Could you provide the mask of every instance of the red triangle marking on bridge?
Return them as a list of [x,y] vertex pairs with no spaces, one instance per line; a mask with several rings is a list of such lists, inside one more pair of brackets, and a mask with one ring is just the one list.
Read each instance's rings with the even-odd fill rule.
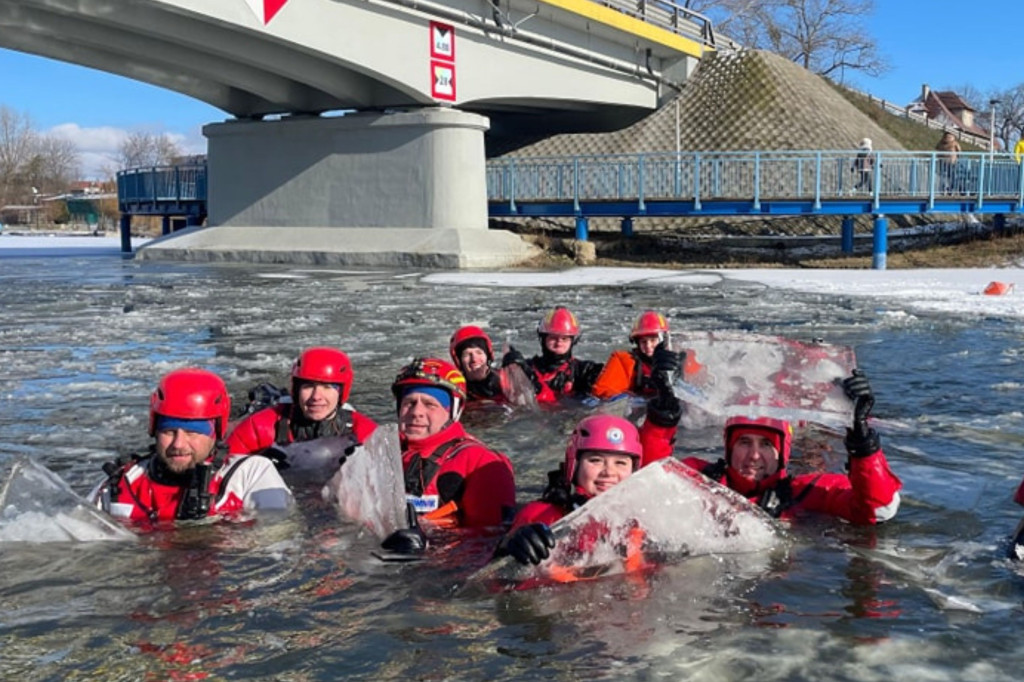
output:
[[289,0],[264,0],[264,23],[267,24],[271,21],[278,12]]

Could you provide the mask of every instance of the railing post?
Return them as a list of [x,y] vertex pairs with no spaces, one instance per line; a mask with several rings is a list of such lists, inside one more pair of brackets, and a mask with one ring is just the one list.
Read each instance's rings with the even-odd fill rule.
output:
[[929,182],[927,207],[929,211],[934,210],[937,179],[937,156],[935,152],[931,152],[930,157]]
[[875,152],[873,168],[873,181],[872,185],[873,193],[873,211],[877,211],[879,207],[881,188],[881,152]]
[[984,207],[984,186],[986,166],[985,161],[986,157],[982,155],[979,161],[979,166],[977,180],[977,204],[976,208],[981,211]]
[[694,211],[702,211],[701,196],[701,156],[699,152],[695,152],[693,155],[694,171]]
[[887,263],[887,218],[883,215],[879,214],[874,217],[873,242],[873,249],[872,268],[876,270],[885,270]]
[[509,175],[509,198],[510,212],[514,214],[517,212],[516,204],[517,176],[518,169],[517,169],[514,157],[507,168]]
[[853,216],[844,216],[842,221],[841,234],[841,249],[843,253],[850,254],[854,253],[854,228],[855,222]]
[[755,152],[754,157],[754,186],[753,209],[755,211],[760,211],[761,207],[760,198],[760,152]]
[[[579,191],[579,158],[573,158],[573,201],[574,211],[578,214],[580,210]],[[579,231],[579,223],[577,223],[577,234]],[[585,235],[582,239],[586,239]]]
[[675,154],[674,177],[674,197],[678,199],[682,199],[682,188],[681,165],[682,165],[681,152],[677,151]]
[[815,185],[814,208],[816,211],[821,209],[821,184],[822,156],[820,151],[817,151],[815,157]]
[[638,159],[638,210],[641,214],[646,212],[644,192],[645,185],[644,180],[645,167],[644,160],[644,156],[641,154]]

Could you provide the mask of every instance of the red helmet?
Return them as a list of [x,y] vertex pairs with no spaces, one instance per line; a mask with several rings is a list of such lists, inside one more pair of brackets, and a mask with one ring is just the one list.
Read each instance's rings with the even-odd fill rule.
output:
[[780,463],[779,468],[786,468],[790,456],[793,434],[793,427],[788,421],[769,417],[759,417],[733,416],[726,421],[724,432],[724,437],[726,452],[726,461],[730,459],[731,449],[740,432],[752,430],[758,432],[762,432],[774,441],[779,452]]
[[643,462],[643,451],[637,428],[625,418],[603,414],[598,414],[583,418],[576,425],[570,437],[565,456],[565,478],[571,486],[576,470],[579,453],[585,451],[595,451],[627,454],[634,459],[634,472],[641,467]]
[[545,316],[538,324],[537,331],[539,335],[551,334],[569,336],[575,339],[580,335],[580,327],[574,314],[566,307],[559,306],[548,312]]
[[461,350],[460,346],[469,341],[476,339],[481,340],[484,344],[488,362],[492,362],[494,356],[492,343],[490,339],[483,329],[477,326],[468,325],[461,327],[455,331],[451,337],[449,349],[453,361],[457,366],[461,366],[459,355]]
[[427,386],[441,388],[448,392],[452,398],[451,415],[451,420],[455,422],[459,419],[467,397],[466,388],[466,381],[462,373],[453,365],[443,360],[434,358],[417,358],[401,369],[392,384],[392,393],[399,404],[406,388],[413,386]]
[[637,338],[645,336],[658,336],[660,341],[665,341],[669,332],[669,327],[666,318],[658,312],[651,310],[646,310],[639,315],[635,321],[629,335],[630,341],[636,341]]
[[292,368],[292,379],[300,381],[308,381],[331,384],[337,384],[341,385],[340,398],[341,403],[347,402],[353,378],[353,373],[348,356],[339,349],[328,347],[312,347],[303,351],[296,360]]
[[209,419],[215,421],[215,432],[218,439],[223,439],[230,415],[230,397],[224,382],[219,376],[207,370],[196,368],[186,368],[172,371],[162,378],[151,396],[149,418],[149,435],[154,436],[157,415],[183,419]]

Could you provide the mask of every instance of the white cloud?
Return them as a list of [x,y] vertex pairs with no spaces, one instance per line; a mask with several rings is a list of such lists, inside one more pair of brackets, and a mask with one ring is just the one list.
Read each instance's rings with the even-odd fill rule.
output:
[[75,123],[68,122],[57,125],[44,132],[70,140],[78,147],[82,164],[82,179],[104,179],[110,169],[116,170],[119,147],[131,132],[143,130],[156,134],[165,133],[186,154],[206,154],[206,142],[199,127],[189,133],[163,130],[155,130],[142,127],[127,129],[108,126],[94,127],[82,127]]

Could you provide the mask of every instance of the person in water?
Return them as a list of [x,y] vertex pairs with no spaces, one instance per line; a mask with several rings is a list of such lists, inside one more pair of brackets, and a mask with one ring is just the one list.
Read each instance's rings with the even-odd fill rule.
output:
[[494,354],[492,341],[483,329],[477,326],[469,325],[461,327],[454,332],[450,340],[449,349],[452,360],[466,378],[467,402],[488,401],[500,404],[511,402],[513,391],[508,367],[496,369],[492,366]]
[[573,357],[573,350],[580,337],[580,327],[574,314],[567,308],[559,306],[548,312],[538,323],[537,332],[541,347],[541,355],[526,359],[516,348],[511,348],[502,360],[502,366],[507,366],[514,363],[520,365],[534,384],[537,402],[555,402],[564,397],[589,397],[594,382],[602,370],[603,364]]
[[500,527],[511,519],[515,509],[515,483],[512,465],[506,456],[492,450],[466,432],[459,420],[466,402],[466,380],[460,371],[450,363],[436,358],[417,358],[400,370],[392,385],[398,417],[398,427],[407,499],[413,506],[420,519],[440,527],[477,528]]
[[[549,556],[556,542],[549,526],[596,496],[608,490],[645,465],[670,456],[671,448],[664,445],[673,443],[682,408],[678,400],[665,401],[660,395],[648,401],[646,417],[639,429],[625,418],[603,414],[589,415],[578,422],[569,438],[564,461],[559,469],[548,474],[549,482],[541,498],[526,505],[515,516],[511,528],[497,548],[496,556],[511,555],[517,562],[536,564]],[[663,348],[655,352],[657,359],[653,376],[660,393],[670,394],[673,375],[670,366],[678,366],[678,357]]]
[[197,367],[174,370],[161,378],[150,399],[149,433],[154,439],[150,452],[127,463],[111,462],[103,467],[108,479],[92,494],[97,506],[119,519],[146,524],[157,522],[233,515],[250,510],[283,510],[293,505],[292,495],[270,460],[259,456],[220,456],[218,441],[223,438],[230,413],[230,399],[224,382],[214,373]]
[[[593,396],[603,400],[610,400],[622,395],[632,395],[650,398],[657,394],[657,388],[652,377],[655,370],[655,351],[660,348],[667,350],[669,343],[669,326],[665,316],[653,310],[646,310],[637,317],[629,334],[629,339],[633,346],[631,350],[614,350],[593,385],[591,392]],[[675,369],[678,374],[680,359],[676,353],[669,357],[662,354],[661,359],[666,362],[675,362]]]
[[319,438],[340,436],[350,438],[353,446],[364,443],[376,428],[376,423],[368,417],[356,411],[348,402],[354,375],[348,356],[340,349],[329,347],[313,347],[302,351],[291,368],[291,403],[283,402],[266,407],[242,419],[231,431],[227,439],[228,451],[232,454],[268,453],[272,449],[280,467],[288,464],[279,460],[283,455],[278,448],[294,442],[308,441]]
[[[793,475],[787,472],[794,430],[788,421],[766,417],[735,416],[728,419],[724,429],[725,456],[713,463],[694,456],[682,461],[712,479],[740,493],[775,517],[789,519],[799,512],[818,512],[838,517],[857,525],[871,525],[889,520],[895,516],[899,507],[901,482],[890,470],[877,433],[867,422],[875,399],[866,375],[858,369],[842,382],[844,390],[854,403],[853,424],[847,431],[844,444],[848,454],[848,473],[812,473]],[[671,443],[663,442],[657,457],[673,450]]]

